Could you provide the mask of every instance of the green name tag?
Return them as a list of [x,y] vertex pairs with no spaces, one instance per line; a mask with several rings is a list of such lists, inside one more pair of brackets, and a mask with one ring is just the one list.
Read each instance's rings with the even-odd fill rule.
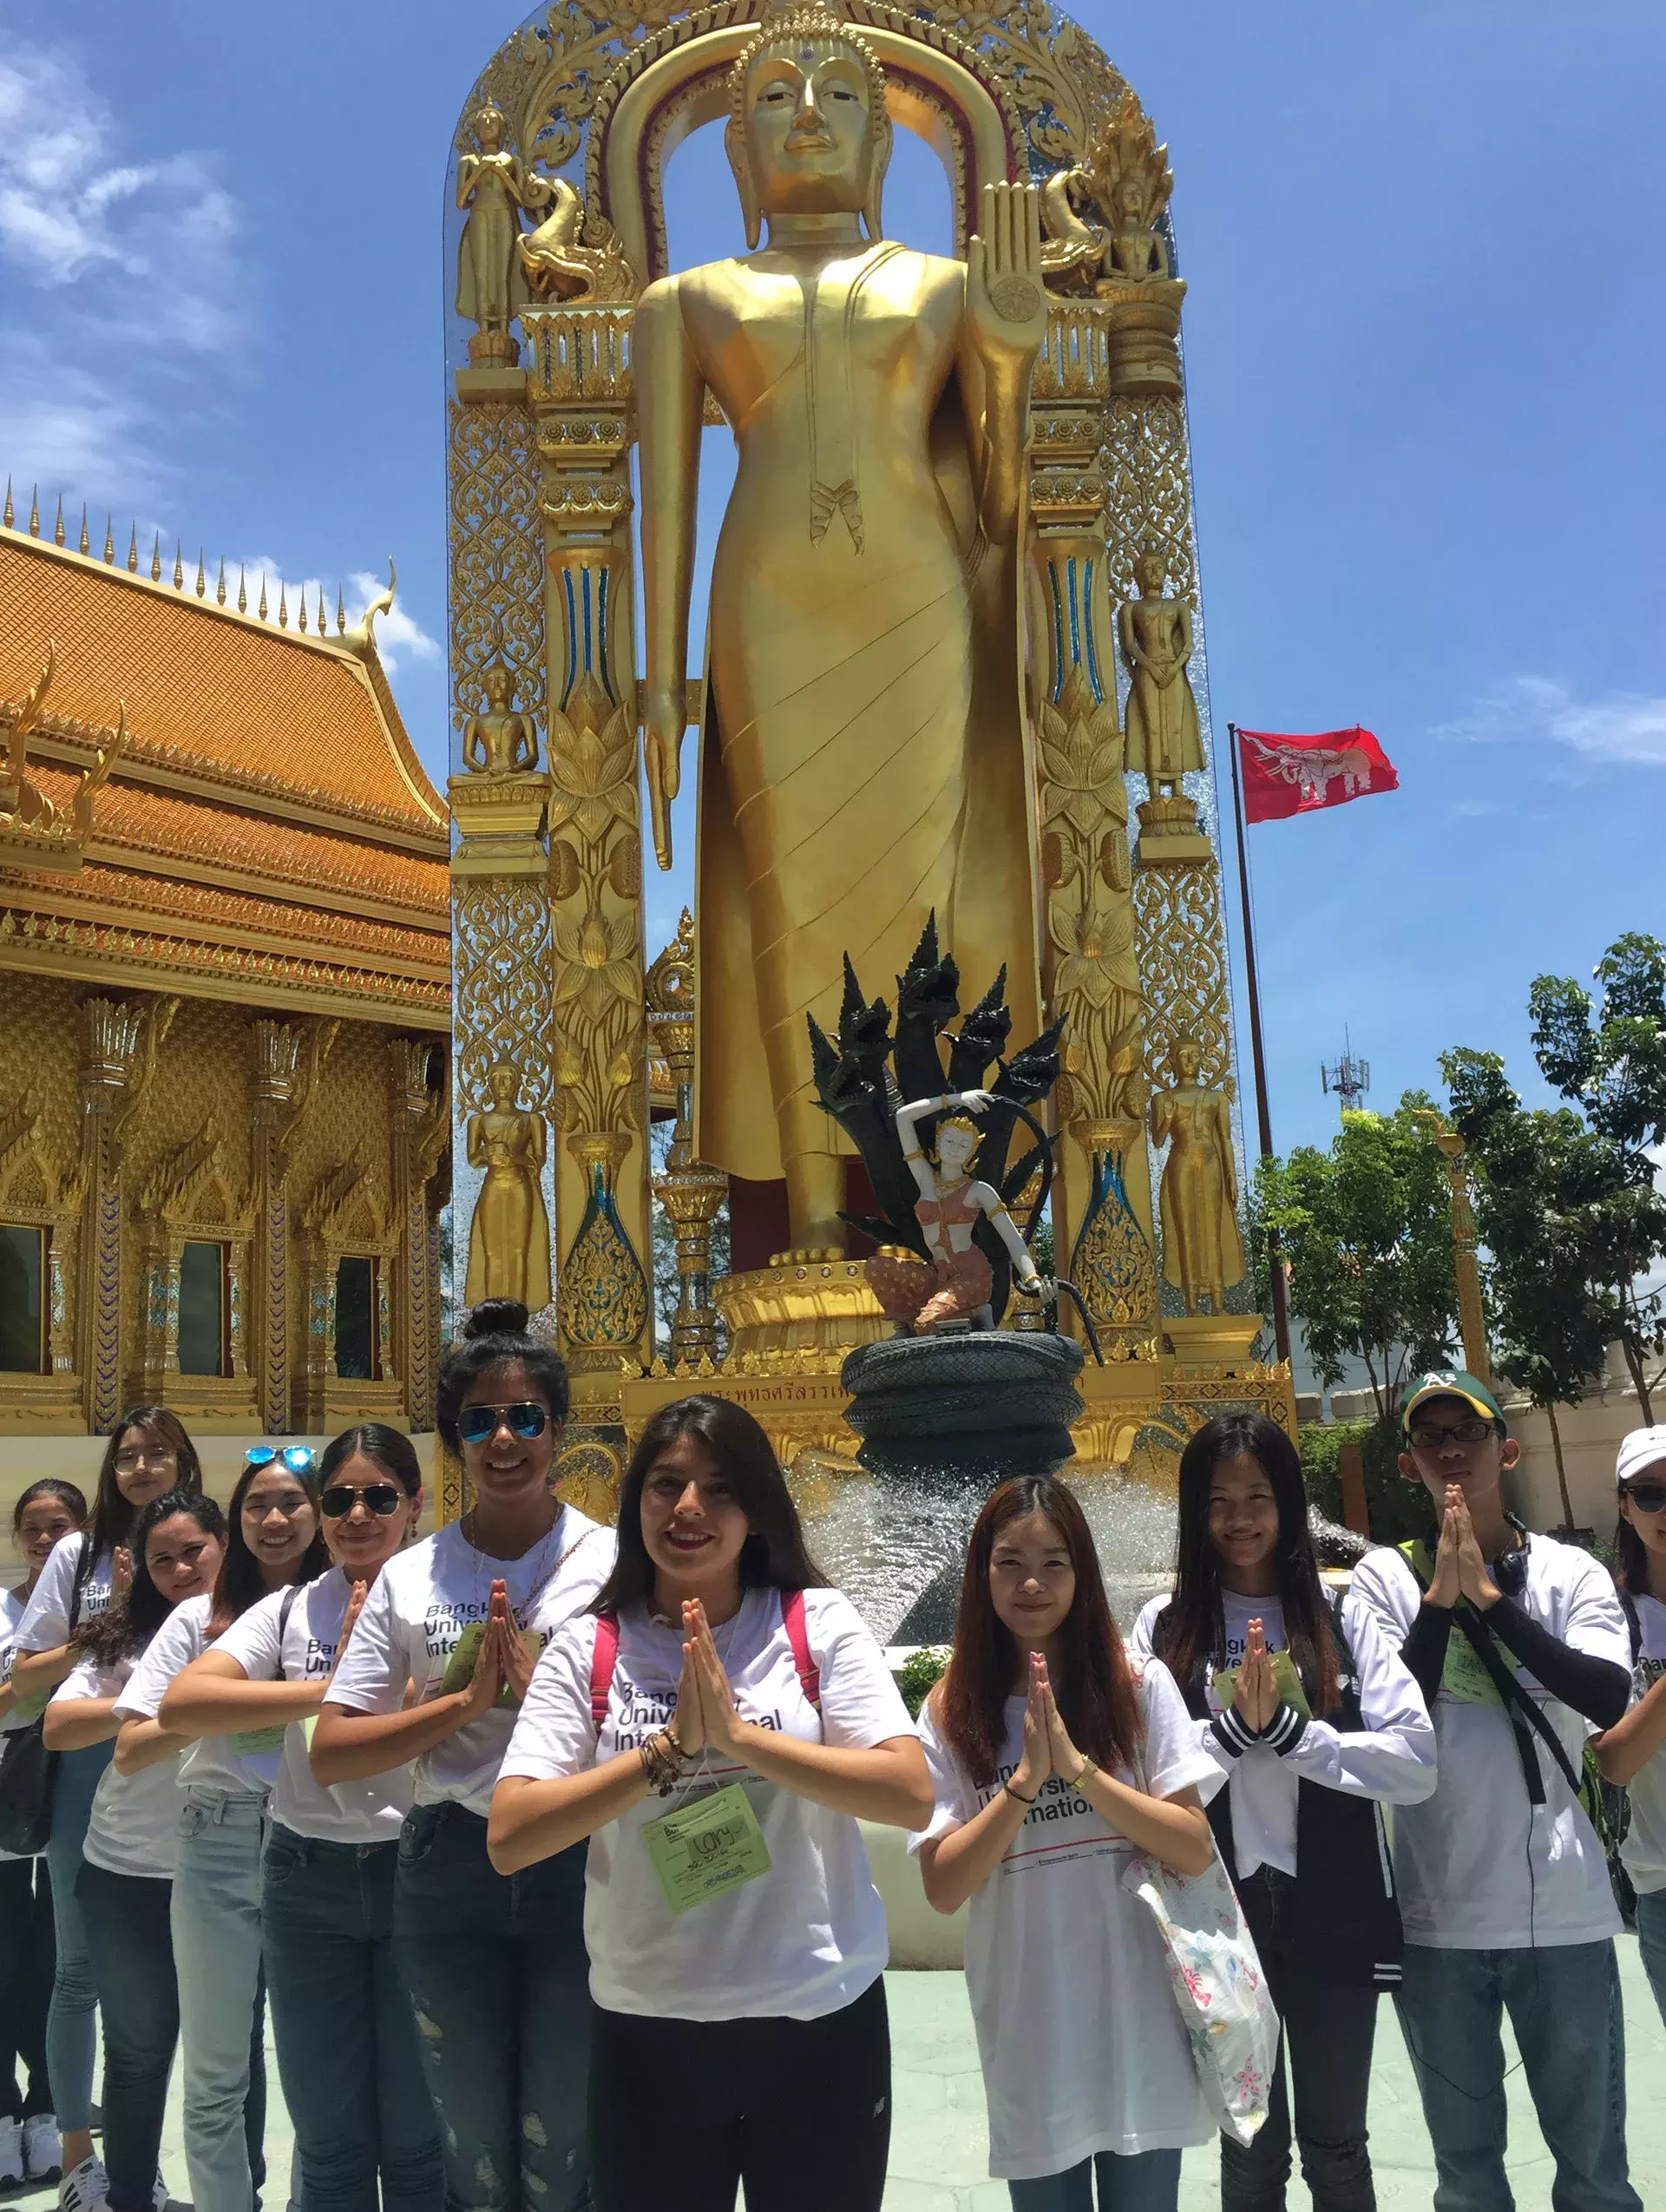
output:
[[[1297,1669],[1287,1651],[1282,1650],[1269,1655],[1275,1684],[1282,1701],[1305,1719],[1313,1717]],[[1217,1670],[1213,1677],[1213,1688],[1223,1708],[1231,1706],[1236,1693],[1238,1669]]]
[[[487,1623],[476,1620],[464,1627],[446,1668],[439,1690],[442,1695],[457,1694],[466,1690],[472,1677]],[[520,1631],[520,1639],[523,1648],[535,1661],[541,1650],[541,1638],[536,1631]],[[495,1703],[499,1709],[518,1710],[519,1701],[506,1681],[501,1687]]]
[[758,1821],[742,1785],[731,1784],[646,1825],[641,1834],[672,1913],[680,1914],[771,1871],[771,1859]]
[[[1462,1702],[1499,1706],[1504,1703],[1501,1695],[1454,1615],[1440,1684],[1452,1697]],[[1507,1656],[1500,1653],[1506,1667],[1511,1664]]]
[[228,1737],[232,1749],[239,1756],[247,1756],[281,1752],[284,1748],[286,1732],[285,1724],[234,1732]]
[[15,1699],[12,1710],[14,1717],[20,1725],[30,1723],[43,1715],[53,1695],[49,1689],[37,1697],[26,1699],[19,1697]]

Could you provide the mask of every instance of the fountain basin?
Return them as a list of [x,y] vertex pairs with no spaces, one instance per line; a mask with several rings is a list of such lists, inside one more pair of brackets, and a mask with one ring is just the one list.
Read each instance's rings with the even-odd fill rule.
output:
[[990,1487],[1013,1474],[1055,1472],[1073,1455],[1070,1428],[1083,1413],[1083,1400],[1074,1386],[1085,1356],[1073,1341],[1047,1334],[986,1331],[952,1336],[897,1337],[856,1349],[844,1362],[840,1380],[850,1400],[844,1418],[862,1441],[857,1457],[866,1470],[886,1481],[932,1483],[948,1474],[961,1485]]

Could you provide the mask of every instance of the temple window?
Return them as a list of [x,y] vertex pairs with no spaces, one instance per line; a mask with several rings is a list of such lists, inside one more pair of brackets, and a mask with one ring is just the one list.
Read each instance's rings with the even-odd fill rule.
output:
[[47,1370],[46,1320],[44,1290],[48,1262],[47,1231],[42,1228],[0,1224],[0,1371],[40,1374]]
[[187,1241],[182,1247],[180,1265],[178,1365],[180,1375],[221,1377],[231,1372],[228,1316],[229,1245],[220,1242]]
[[377,1262],[371,1257],[347,1255],[338,1259],[336,1277],[335,1323],[335,1373],[339,1379],[371,1381],[379,1378],[377,1321]]

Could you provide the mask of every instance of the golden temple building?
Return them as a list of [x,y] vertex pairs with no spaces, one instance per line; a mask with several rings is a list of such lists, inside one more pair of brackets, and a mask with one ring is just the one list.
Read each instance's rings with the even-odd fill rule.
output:
[[359,1418],[430,1428],[440,1316],[439,1223],[449,1176],[448,818],[403,725],[374,643],[375,607],[361,622],[240,578],[90,539],[14,511],[9,490],[0,539],[0,1454],[16,1462],[25,1438],[106,1433],[127,1404],[163,1401],[207,1435],[332,1432]]

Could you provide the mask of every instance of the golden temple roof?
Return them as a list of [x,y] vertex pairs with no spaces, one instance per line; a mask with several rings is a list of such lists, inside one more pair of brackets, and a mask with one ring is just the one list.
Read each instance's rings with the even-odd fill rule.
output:
[[[0,528],[0,739],[53,650],[52,679],[27,745],[26,777],[58,818],[56,853],[17,834],[0,840],[0,965],[47,969],[109,985],[129,983],[443,1028],[449,1011],[449,817],[412,749],[368,632],[313,634],[282,630],[207,595],[138,574],[24,532]],[[83,775],[112,738],[124,701],[128,732],[87,825],[70,837],[71,806]]]

